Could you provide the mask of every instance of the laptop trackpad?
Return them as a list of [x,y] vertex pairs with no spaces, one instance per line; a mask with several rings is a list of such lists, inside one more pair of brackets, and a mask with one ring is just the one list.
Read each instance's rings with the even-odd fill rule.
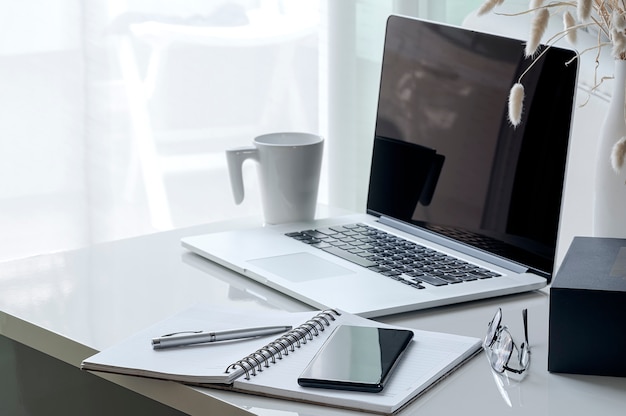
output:
[[355,272],[328,261],[309,253],[297,253],[292,254],[249,260],[248,262],[283,278],[291,281],[298,282],[337,276],[356,273]]

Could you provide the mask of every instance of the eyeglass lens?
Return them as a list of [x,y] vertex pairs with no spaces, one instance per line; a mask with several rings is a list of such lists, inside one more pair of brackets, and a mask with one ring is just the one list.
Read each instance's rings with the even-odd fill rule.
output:
[[514,342],[512,337],[506,326],[501,326],[502,312],[499,307],[494,317],[488,327],[487,333],[483,342],[483,346],[487,352],[492,368],[499,373],[509,370],[518,373],[525,371],[529,365],[530,355],[530,350],[528,342],[527,313],[526,309],[522,310],[524,329],[524,335],[525,339],[518,351],[518,355],[520,370],[508,368],[508,364],[514,350],[518,349]]
[[500,328],[502,313],[499,307],[491,322],[489,323],[487,333],[483,342],[483,347],[487,348],[488,347],[492,346],[498,334],[498,331]]
[[503,372],[509,361],[512,354],[514,348],[513,341],[511,336],[507,330],[500,331],[500,333],[495,342],[491,348],[494,354],[492,357],[492,366],[495,370],[499,372]]

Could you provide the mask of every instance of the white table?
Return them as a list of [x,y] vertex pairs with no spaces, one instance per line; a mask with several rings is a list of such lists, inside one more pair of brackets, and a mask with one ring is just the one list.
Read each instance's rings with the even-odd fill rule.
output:
[[[6,374],[0,389],[0,414],[8,414],[18,406],[33,406],[31,387],[37,386],[25,376],[32,373],[50,377],[56,382],[46,384],[60,406],[57,413],[40,397],[39,410],[28,414],[72,414],[70,405],[82,398],[82,406],[92,406],[90,414],[106,413],[116,402],[132,414],[143,408],[147,413],[158,414],[157,401],[187,414],[332,415],[362,415],[362,413],[241,394],[191,387],[176,383],[117,375],[93,375],[76,369],[84,358],[121,340],[139,330],[198,301],[209,301],[225,308],[238,308],[252,313],[269,309],[296,311],[313,310],[308,306],[222,268],[184,250],[178,241],[184,236],[228,228],[254,225],[254,220],[202,226],[154,234],[95,246],[79,250],[33,257],[0,264],[0,335],[8,352],[0,353],[0,370]],[[529,311],[529,334],[532,351],[532,362],[528,376],[520,383],[513,383],[501,391],[485,357],[481,354],[427,392],[404,411],[401,415],[538,415],[545,414],[590,415],[622,415],[626,406],[626,378],[552,374],[547,371],[549,290],[380,318],[384,322],[415,328],[448,332],[481,337],[497,306],[502,308],[505,322],[518,340],[522,340],[521,311],[525,306]],[[29,346],[77,377],[89,377],[88,394],[75,392],[76,385],[63,386],[67,377],[54,374],[57,370],[39,371],[41,360],[23,359],[20,350],[30,351]],[[18,404],[6,404],[13,397]],[[165,408],[164,414],[171,414],[174,410]],[[132,392],[151,398],[143,399]],[[103,382],[100,377],[114,382]]]

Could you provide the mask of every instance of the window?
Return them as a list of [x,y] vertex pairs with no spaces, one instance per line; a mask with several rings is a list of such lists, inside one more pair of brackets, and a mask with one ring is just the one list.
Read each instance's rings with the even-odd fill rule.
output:
[[0,44],[0,69],[4,83],[0,103],[3,116],[0,120],[0,229],[0,260],[179,227],[260,213],[254,166],[246,166],[246,200],[238,207],[232,201],[223,152],[226,148],[249,144],[255,135],[272,131],[293,130],[319,132],[328,138],[320,197],[322,202],[357,210],[364,206],[384,24],[389,13],[410,14],[460,24],[463,17],[482,2],[462,0],[374,0],[332,1],[266,0],[198,1],[98,0],[94,1],[62,0],[52,5],[42,0],[6,6],[1,18],[6,41]]

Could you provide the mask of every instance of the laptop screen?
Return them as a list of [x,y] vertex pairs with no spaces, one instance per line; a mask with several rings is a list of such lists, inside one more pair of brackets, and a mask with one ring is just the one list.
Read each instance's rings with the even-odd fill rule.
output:
[[508,120],[508,96],[510,89],[532,61],[524,58],[524,42],[456,27],[392,15],[388,20],[384,49],[367,207],[369,214],[389,217],[425,228],[439,234],[525,265],[549,278],[553,271],[571,121],[577,78],[577,62],[573,51],[551,46],[521,79],[526,92],[521,123],[514,128]]

